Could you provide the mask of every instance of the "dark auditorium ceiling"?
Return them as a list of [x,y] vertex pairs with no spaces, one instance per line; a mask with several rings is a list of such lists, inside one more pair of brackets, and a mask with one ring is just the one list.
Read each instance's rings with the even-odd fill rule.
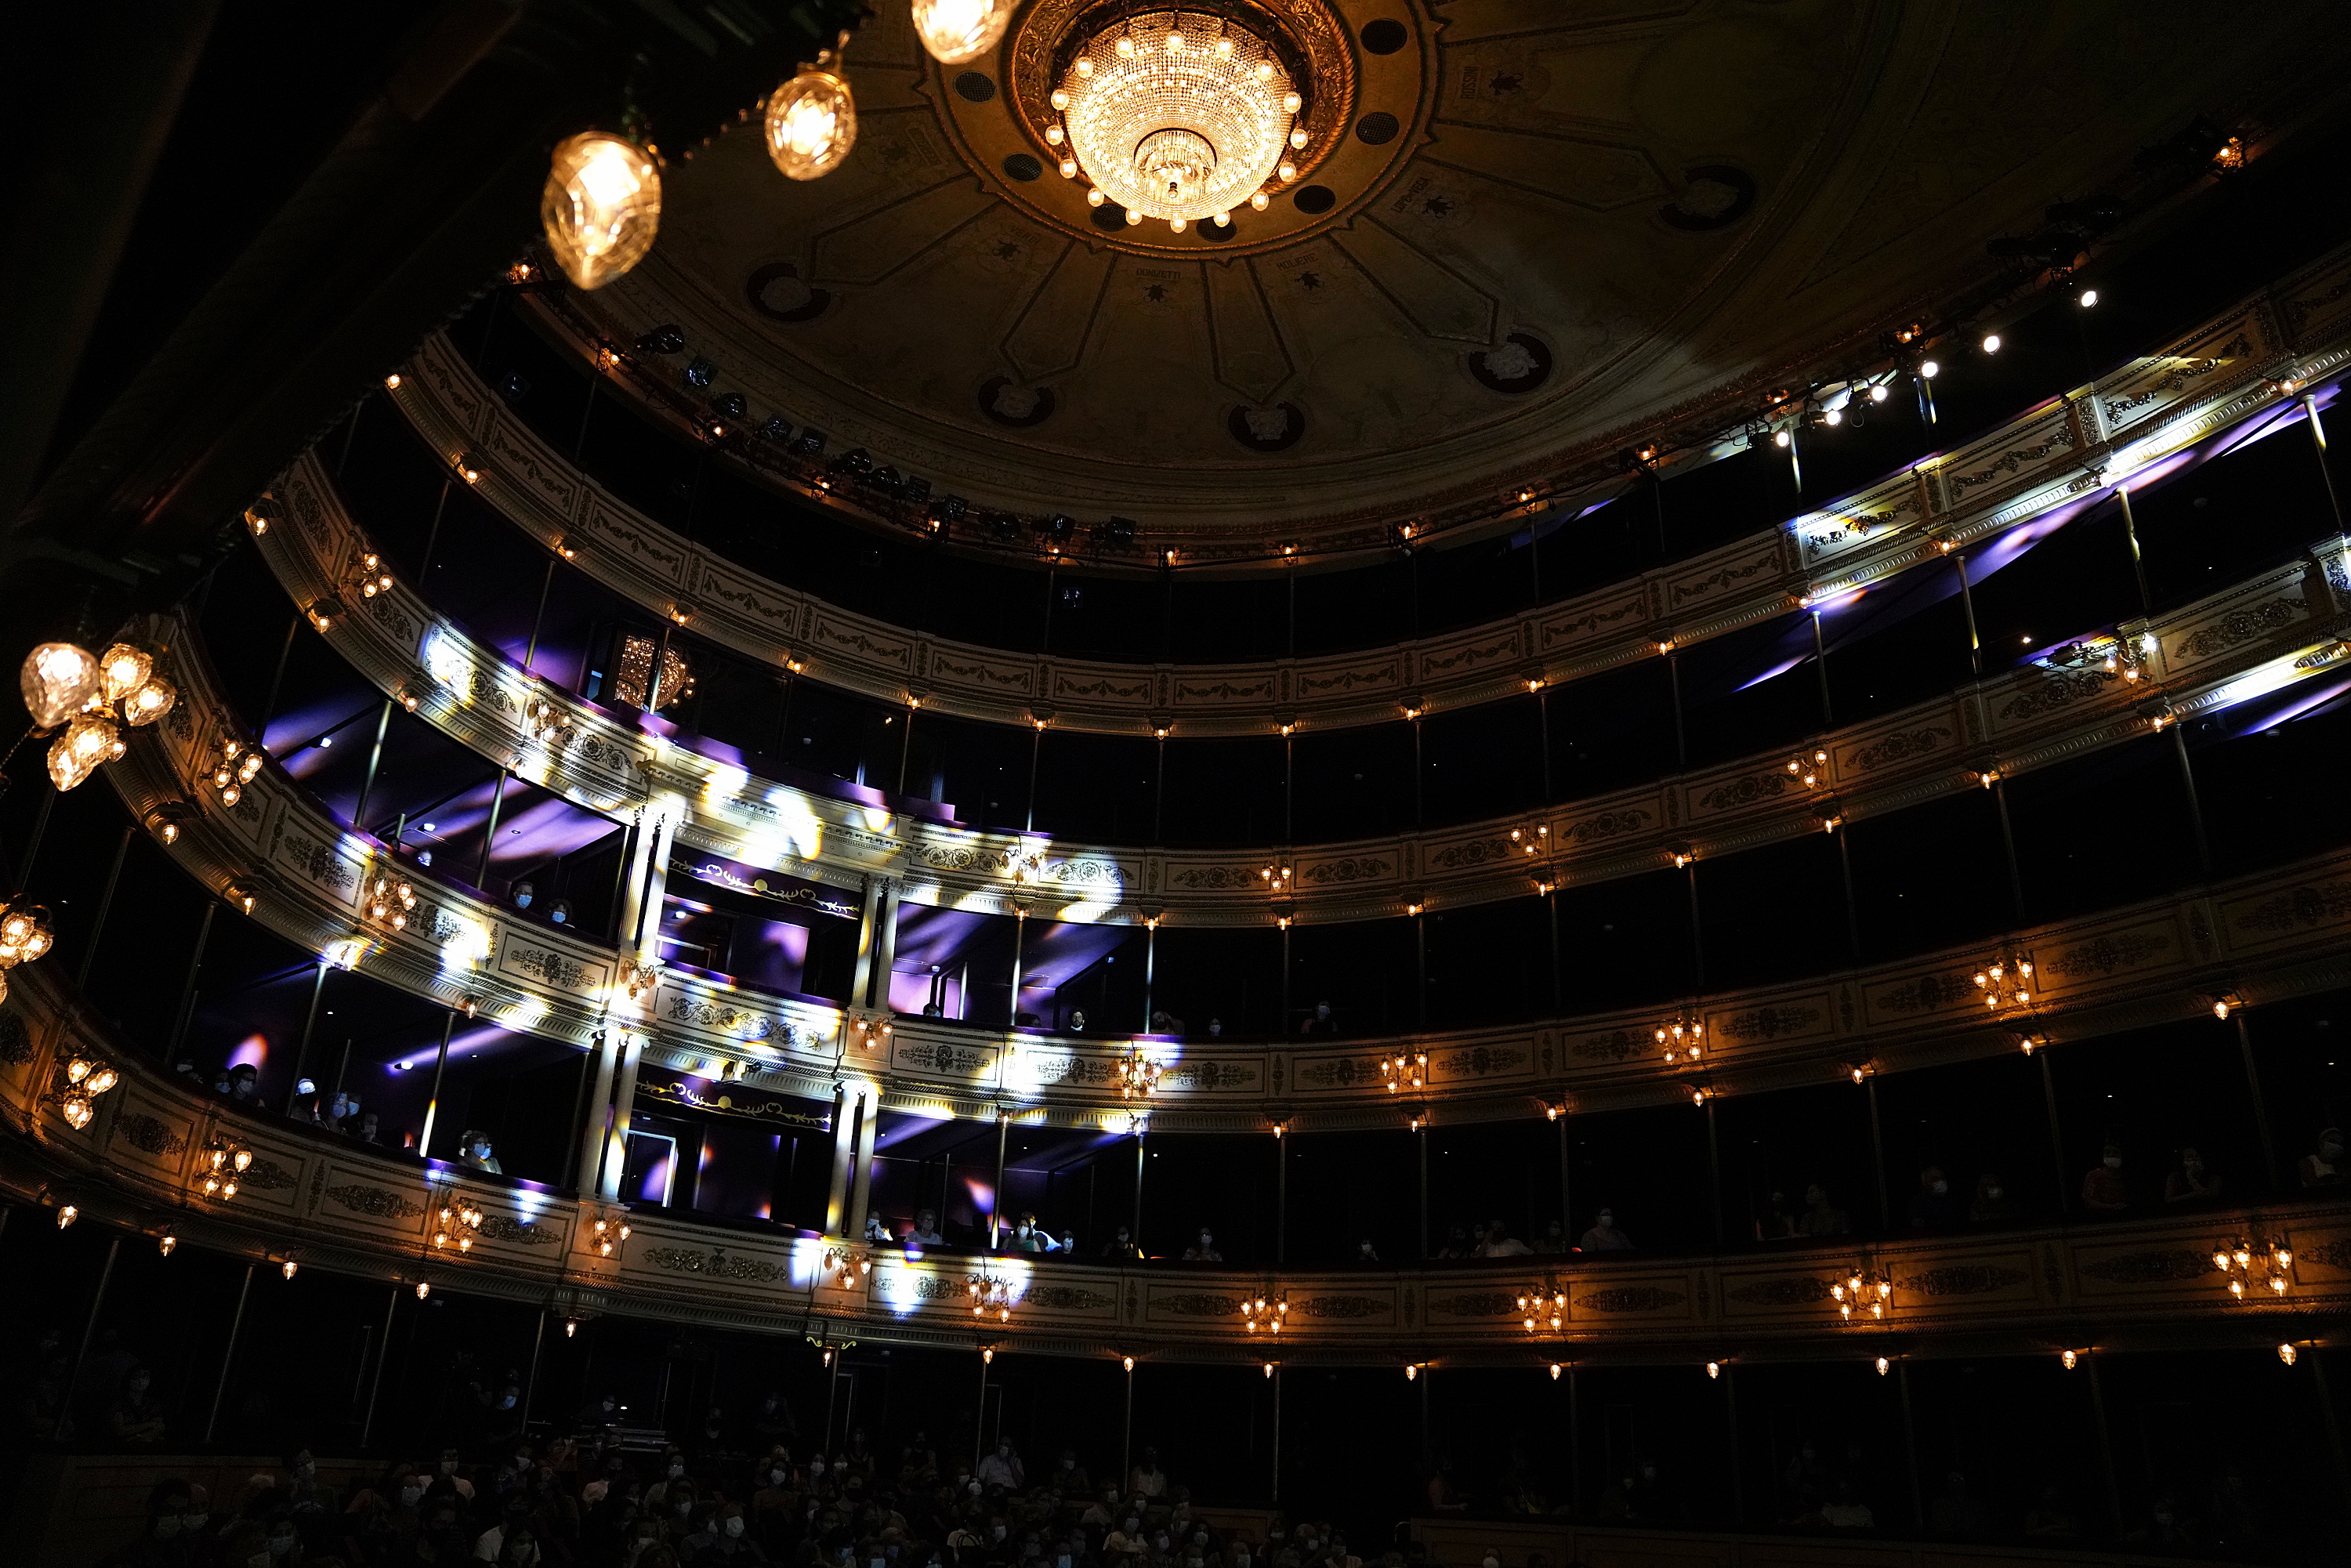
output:
[[752,125],[670,165],[659,245],[636,272],[576,305],[619,338],[672,322],[750,404],[944,480],[984,507],[1135,517],[1150,533],[1263,537],[1463,505],[1603,458],[1675,415],[1729,409],[1874,347],[1880,329],[2002,275],[1985,237],[2031,229],[2047,204],[2127,178],[2132,155],[2199,116],[2255,133],[2337,91],[2349,38],[2322,2],[2215,11],[2189,0],[1975,0],[1971,5],[1717,0],[1684,5],[1330,0],[1336,26],[1403,20],[1406,41],[1389,54],[1353,47],[1342,127],[1270,211],[1237,213],[1232,238],[1094,222],[1077,182],[1038,168],[1023,110],[1044,78],[1025,43],[1043,5],[1026,10],[1001,51],[946,68],[924,55],[902,6],[881,6],[847,54],[862,111],[859,143],[841,168],[806,184],[778,179]]

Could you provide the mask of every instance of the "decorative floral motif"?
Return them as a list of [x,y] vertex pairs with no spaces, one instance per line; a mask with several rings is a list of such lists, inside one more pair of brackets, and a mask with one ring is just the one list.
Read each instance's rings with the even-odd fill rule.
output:
[[[948,1076],[971,1077],[987,1070],[992,1063],[992,1052],[969,1048],[926,1042],[902,1043],[895,1053],[899,1061],[908,1066]],[[1089,1082],[1097,1081],[1089,1075],[1078,1078],[1083,1059],[1073,1057],[1062,1059],[1067,1071],[1078,1081]]]
[[2122,679],[2118,674],[2097,668],[2043,674],[2000,708],[1999,717],[2008,720],[2026,720],[2103,695],[2107,686]]
[[1393,862],[1381,857],[1367,855],[1317,862],[1299,870],[1297,880],[1320,884],[1352,883],[1386,878],[1393,871]]
[[1796,1307],[1811,1305],[1830,1299],[1830,1283],[1824,1280],[1809,1276],[1786,1276],[1754,1281],[1725,1292],[1728,1300],[1768,1307]]
[[1685,1293],[1652,1286],[1627,1286],[1600,1290],[1573,1299],[1573,1305],[1584,1311],[1600,1313],[1654,1312],[1682,1304],[1688,1299]]
[[1430,852],[1426,859],[1431,868],[1440,870],[1464,869],[1508,860],[1519,853],[1518,848],[1506,836],[1493,839],[1480,839],[1456,844]]
[[481,1235],[491,1239],[517,1244],[535,1246],[550,1243],[554,1239],[548,1230],[533,1223],[517,1221],[504,1216],[490,1215],[485,1217],[479,1228]]
[[2298,926],[2310,927],[2340,920],[2351,915],[2351,883],[2338,882],[2302,887],[2261,902],[2239,916],[2236,923],[2242,930],[2262,933],[2282,933]]
[[1970,1295],[1989,1293],[2030,1281],[2031,1276],[2027,1270],[1992,1265],[1954,1265],[1932,1268],[1919,1274],[1898,1281],[1897,1288],[1901,1292],[1932,1297]]
[[374,1186],[349,1185],[325,1188],[323,1196],[350,1211],[379,1218],[402,1219],[417,1218],[424,1212],[422,1207],[398,1193]]
[[794,1031],[790,1026],[768,1015],[673,991],[664,1016],[671,1020],[716,1030],[744,1040],[761,1041],[778,1038],[785,1044],[793,1043]]
[[1571,842],[1583,843],[1644,831],[1655,813],[1642,808],[1622,808],[1600,812],[1576,821],[1563,831],[1562,838]]
[[1390,1303],[1379,1298],[1357,1295],[1331,1295],[1311,1297],[1293,1303],[1293,1312],[1304,1317],[1353,1320],[1386,1315],[1392,1309]]
[[559,989],[578,990],[583,988],[587,973],[583,966],[555,950],[510,942],[507,952],[515,967],[528,974],[536,975],[547,984]]
[[652,1267],[673,1272],[699,1274],[705,1277],[752,1283],[789,1282],[789,1268],[761,1260],[727,1257],[722,1248],[706,1254],[684,1249],[663,1248],[649,1249],[640,1255],[640,1260]]
[[924,863],[935,869],[987,875],[999,875],[1008,872],[1011,862],[1010,852],[960,844],[925,844],[917,851]]
[[1970,476],[1954,476],[1950,481],[1953,497],[1958,497],[1968,488],[1990,483],[1999,477],[2017,474],[2029,465],[2036,465],[2059,448],[2074,446],[2075,438],[2070,429],[2061,427],[2046,441],[2037,445],[2007,451],[1982,472]]
[[1299,1067],[1297,1076],[1301,1084],[1322,1087],[1351,1088],[1359,1084],[1367,1086],[1383,1082],[1381,1059],[1377,1057],[1341,1057],[1324,1059]]
[[0,1011],[0,1061],[12,1065],[24,1065],[33,1061],[34,1050],[29,1032],[21,1018],[11,1011]]
[[1505,1291],[1489,1291],[1433,1296],[1427,1304],[1430,1316],[1450,1316],[1467,1318],[1489,1318],[1507,1316],[1516,1310],[1517,1296]]
[[2176,653],[2186,661],[2196,661],[2253,641],[2283,629],[2302,618],[2304,607],[2300,601],[2271,600],[2258,606],[2232,611],[2180,641]]
[[1260,880],[1254,869],[1238,866],[1215,866],[1211,867],[1190,867],[1170,872],[1168,879],[1170,884],[1205,890],[1244,889],[1253,886]]
[[1773,770],[1746,776],[1714,788],[1700,797],[1700,803],[1713,810],[1723,811],[1779,799],[1792,790],[1802,789],[1801,781],[1784,771]]
[[614,773],[622,773],[628,770],[628,756],[618,744],[605,737],[590,734],[582,737],[578,745],[578,754],[584,761]]
[[1486,1076],[1492,1073],[1515,1071],[1528,1061],[1528,1052],[1516,1048],[1479,1046],[1453,1052],[1439,1059],[1435,1065],[1448,1076]]
[[272,1161],[263,1158],[256,1158],[242,1179],[244,1186],[262,1190],[278,1190],[294,1188],[298,1184],[297,1178]]
[[1855,751],[1851,758],[1852,765],[1859,771],[1870,771],[1889,763],[1904,761],[1927,755],[1938,749],[1951,737],[1952,731],[1947,727],[1929,727],[1890,734]]
[[2096,974],[2109,977],[2120,968],[2133,967],[2150,956],[2168,953],[2173,946],[2170,937],[2138,931],[2117,936],[2102,936],[2085,945],[2064,950],[2044,963],[2045,973],[2055,976]]
[[1808,1030],[1823,1019],[1822,1009],[1816,1007],[1767,1007],[1732,1014],[1716,1027],[1719,1035],[1732,1040],[1758,1039],[1768,1040]]
[[2126,1254],[2081,1265],[2081,1273],[2118,1284],[2147,1284],[2195,1280],[2215,1271],[2209,1252],[2199,1249],[2179,1248]]
[[1624,1029],[1604,1033],[1587,1036],[1572,1047],[1572,1054],[1583,1060],[1619,1062],[1647,1052],[1653,1043],[1646,1038]]
[[1020,1299],[1023,1305],[1058,1311],[1090,1311],[1116,1306],[1116,1295],[1065,1285],[1031,1286]]
[[1155,1304],[1167,1312],[1178,1316],[1229,1318],[1238,1314],[1240,1299],[1206,1291],[1175,1293],[1156,1298]]
[[1197,1091],[1245,1090],[1255,1086],[1259,1074],[1255,1066],[1209,1061],[1191,1060],[1170,1065],[1164,1071],[1160,1081],[1163,1087]]
[[1893,986],[1879,994],[1880,1002],[1892,1011],[1904,1014],[1937,1010],[1962,1000],[1974,998],[1978,994],[1964,977],[1929,974]]
[[2211,374],[2231,358],[2241,356],[2251,351],[2250,340],[2241,334],[2222,349],[2220,356],[2189,362],[2135,396],[2107,402],[2106,412],[2110,423],[2121,421],[2122,415],[2156,401],[2163,395],[2179,391],[2189,379]]
[[160,1157],[183,1152],[188,1147],[187,1140],[172,1131],[160,1119],[145,1113],[129,1113],[120,1116],[113,1125],[111,1136],[150,1155]]

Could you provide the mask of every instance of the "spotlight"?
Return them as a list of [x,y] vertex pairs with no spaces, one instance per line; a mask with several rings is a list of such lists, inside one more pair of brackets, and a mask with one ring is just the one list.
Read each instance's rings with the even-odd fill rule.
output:
[[2095,287],[2081,291],[2077,297],[2077,304],[2084,308],[2093,308],[2099,303],[2100,292]]
[[1938,374],[1940,366],[1938,361],[1930,358],[1922,361],[1918,367],[1917,373],[1922,379],[1931,380]]
[[716,367],[714,362],[705,357],[698,357],[689,362],[683,372],[683,380],[687,386],[698,391],[707,389],[714,382]]
[[789,450],[793,455],[812,456],[822,455],[827,442],[827,436],[814,426],[802,428],[800,433],[790,444]]
[[738,392],[728,392],[714,400],[713,408],[719,414],[729,420],[740,421],[747,417],[747,402],[744,395]]
[[1792,445],[1792,435],[1789,431],[1783,429],[1775,433],[1773,436],[1773,442],[1775,445],[1784,449]]
[[771,414],[761,423],[756,433],[761,439],[780,444],[788,441],[791,434],[791,426],[779,416]]
[[636,339],[634,345],[637,351],[665,355],[677,353],[684,350],[685,340],[682,329],[674,324],[666,324],[653,329]]
[[1883,382],[1873,384],[1868,391],[1869,401],[1881,403],[1886,401],[1889,395],[1888,388]]
[[1123,546],[1134,544],[1138,526],[1133,519],[1113,517],[1097,526],[1094,531],[1096,538],[1105,544]]
[[1996,354],[2001,349],[2002,340],[1999,333],[1989,333],[1981,340],[1981,350],[1987,354]]

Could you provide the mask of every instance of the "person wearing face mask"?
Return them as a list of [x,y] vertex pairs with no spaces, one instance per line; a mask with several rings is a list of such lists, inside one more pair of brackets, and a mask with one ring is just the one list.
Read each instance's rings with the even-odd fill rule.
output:
[[1102,1257],[1115,1261],[1133,1260],[1140,1258],[1141,1254],[1132,1237],[1129,1228],[1123,1224],[1116,1228],[1114,1238],[1104,1245],[1102,1250]]
[[2179,1205],[2215,1201],[2220,1197],[2223,1184],[2221,1176],[2209,1167],[2198,1149],[2193,1146],[2183,1146],[2175,1152],[2173,1169],[2167,1176],[2164,1195],[2166,1205]]
[[2303,1186],[2323,1188],[2343,1186],[2351,1175],[2351,1163],[2347,1163],[2344,1133],[2340,1127],[2329,1127],[2320,1132],[2314,1152],[2304,1156],[2297,1162],[2297,1175]]
[[133,1366],[121,1381],[107,1413],[108,1428],[118,1442],[141,1446],[152,1445],[162,1437],[166,1427],[161,1405],[152,1396],[152,1375],[144,1367]]
[[679,1543],[678,1557],[683,1568],[696,1568],[708,1563],[762,1563],[769,1561],[767,1553],[750,1535],[741,1506],[730,1502],[709,1513],[697,1531]]
[[1094,1490],[1088,1470],[1079,1462],[1074,1448],[1064,1448],[1060,1455],[1050,1484],[1063,1497],[1073,1500]]
[[683,1451],[674,1445],[666,1449],[660,1467],[659,1478],[644,1490],[644,1504],[650,1511],[663,1510],[672,1490],[693,1490],[693,1483],[686,1479],[686,1466]]
[[1167,1489],[1167,1478],[1159,1464],[1155,1447],[1145,1446],[1129,1479],[1129,1493],[1146,1505],[1155,1502],[1165,1495]]
[[2081,1184],[2081,1199],[2085,1208],[2094,1214],[2116,1213],[2127,1210],[2131,1206],[2131,1195],[2124,1174],[2124,1154],[2119,1144],[2110,1141],[2102,1145],[2101,1161],[2086,1172]]
[[1918,1176],[1918,1186],[1912,1196],[1909,1207],[1909,1221],[1912,1228],[1944,1228],[1957,1224],[1960,1217],[1959,1201],[1953,1197],[1948,1177],[1939,1166],[1930,1164],[1922,1167]]
[[113,1558],[125,1568],[197,1568],[208,1559],[207,1544],[197,1531],[189,1530],[184,1520],[193,1510],[186,1483],[174,1479],[158,1483],[149,1493],[147,1520],[140,1540]]
[[1378,1265],[1381,1260],[1374,1242],[1368,1239],[1360,1239],[1358,1244],[1358,1248],[1353,1261],[1359,1265]]
[[528,1533],[532,1509],[531,1501],[526,1494],[508,1498],[496,1522],[479,1533],[474,1541],[471,1555],[475,1561],[493,1563],[500,1560],[503,1546],[507,1540],[518,1532]]
[[1615,1228],[1615,1217],[1612,1208],[1604,1208],[1597,1213],[1594,1225],[1583,1235],[1578,1249],[1586,1253],[1633,1249],[1633,1244],[1625,1234]]
[[1081,1528],[1090,1531],[1106,1531],[1118,1521],[1120,1498],[1116,1488],[1107,1488],[1081,1511],[1079,1521]]
[[462,1163],[469,1167],[495,1174],[503,1174],[503,1167],[495,1156],[492,1141],[486,1133],[477,1129],[469,1129],[464,1134],[460,1144]]
[[1986,1171],[1979,1176],[1973,1198],[1969,1207],[1968,1218],[1970,1223],[1983,1224],[2006,1220],[2013,1215],[2013,1204],[1999,1174]]
[[1480,1568],[1502,1568],[1501,1559],[1498,1549],[1491,1546],[1485,1548],[1480,1560]]

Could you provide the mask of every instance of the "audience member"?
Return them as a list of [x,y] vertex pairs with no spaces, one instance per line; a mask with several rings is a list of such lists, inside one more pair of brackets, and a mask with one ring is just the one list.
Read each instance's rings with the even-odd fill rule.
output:
[[1187,1247],[1182,1257],[1184,1261],[1220,1263],[1224,1261],[1222,1255],[1215,1247],[1210,1230],[1204,1227],[1198,1232],[1195,1242]]
[[2119,1145],[2111,1141],[2103,1145],[2100,1163],[2085,1173],[2081,1185],[2081,1197],[2084,1207],[2094,1214],[2121,1212],[2131,1207],[2129,1191],[2123,1174],[2124,1155]]
[[1485,1228],[1483,1239],[1475,1249],[1475,1256],[1481,1258],[1520,1257],[1531,1255],[1531,1249],[1524,1243],[1510,1237],[1504,1221],[1498,1218],[1489,1221]]
[[2001,1177],[1995,1173],[1987,1171],[1979,1176],[1967,1217],[1970,1222],[1979,1224],[2004,1220],[2012,1217],[2013,1207]]
[[1553,1218],[1547,1222],[1544,1235],[1534,1245],[1533,1249],[1536,1253],[1545,1255],[1565,1255],[1573,1249],[1566,1234],[1564,1219]]
[[914,1228],[905,1239],[908,1243],[923,1246],[945,1246],[945,1239],[939,1228],[938,1217],[935,1210],[925,1207],[917,1211]]
[[2301,1183],[2305,1187],[2341,1186],[2346,1179],[2346,1146],[2344,1134],[2340,1127],[2328,1127],[2320,1133],[2314,1152],[2302,1157],[2296,1164]]
[[2176,1150],[2172,1168],[2166,1177],[2164,1198],[2167,1205],[2188,1204],[2215,1200],[2220,1196],[2223,1183],[2218,1173],[2210,1170],[2198,1149],[2190,1145]]
[[461,1160],[465,1166],[493,1174],[504,1174],[502,1166],[495,1156],[491,1139],[486,1133],[477,1130],[467,1130],[461,1141]]
[[1792,1239],[1797,1234],[1798,1218],[1791,1207],[1785,1190],[1774,1189],[1770,1195],[1764,1214],[1758,1219],[1756,1227],[1757,1240],[1771,1241]]
[[1814,1182],[1808,1185],[1805,1193],[1806,1208],[1798,1220],[1799,1234],[1807,1237],[1838,1236],[1850,1234],[1852,1228],[1847,1213],[1834,1205],[1827,1190],[1821,1183]]
[[1596,1214],[1595,1224],[1583,1235],[1579,1249],[1585,1252],[1632,1250],[1634,1245],[1624,1232],[1615,1228],[1614,1209],[1604,1208]]
[[1143,1254],[1134,1241],[1128,1225],[1120,1225],[1116,1228],[1113,1239],[1103,1246],[1102,1255],[1107,1259],[1123,1261],[1139,1260]]
[[1943,1228],[1959,1224],[1962,1217],[1961,1205],[1951,1193],[1948,1177],[1938,1166],[1928,1165],[1919,1171],[1917,1189],[1910,1199],[1909,1218],[1912,1228]]
[[1439,1260],[1467,1259],[1474,1255],[1474,1246],[1467,1228],[1458,1222],[1448,1226],[1446,1240],[1433,1256]]

